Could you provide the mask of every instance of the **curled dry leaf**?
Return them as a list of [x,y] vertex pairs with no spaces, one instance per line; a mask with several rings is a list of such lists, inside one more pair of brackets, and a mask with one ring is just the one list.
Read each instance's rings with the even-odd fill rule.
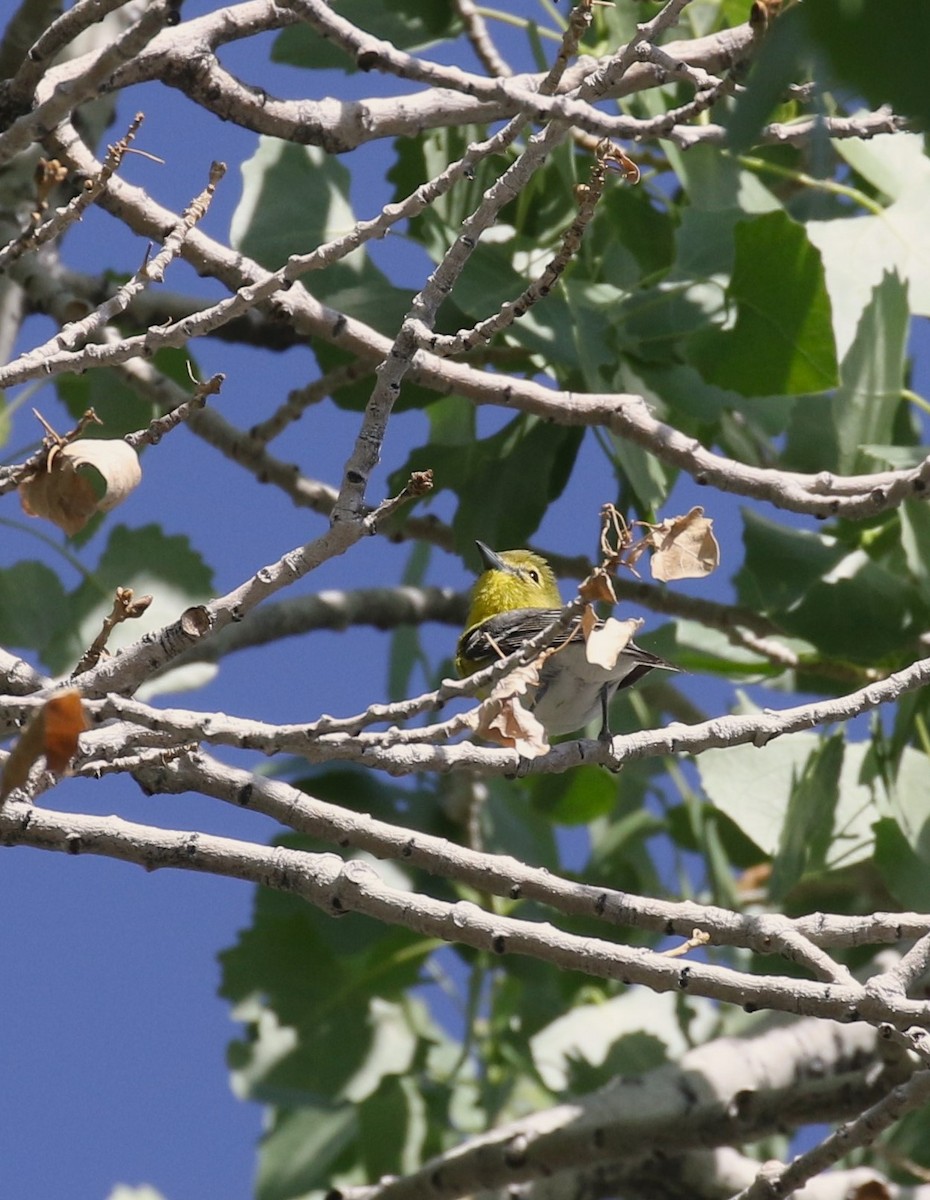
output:
[[545,655],[534,661],[513,670],[495,685],[487,699],[475,710],[473,725],[476,734],[498,745],[516,750],[522,757],[533,758],[548,753],[549,744],[545,729],[535,716],[520,703],[519,696],[538,685],[541,662]]
[[696,505],[686,516],[668,519],[655,526],[650,526],[646,541],[653,549],[651,569],[654,578],[664,582],[685,578],[701,578],[711,573],[719,564],[720,550],[712,531],[712,519],[704,517],[702,508]]
[[22,483],[19,488],[22,507],[27,514],[47,518],[71,536],[81,530],[95,513],[109,511],[123,501],[141,480],[141,470],[136,452],[122,439],[92,439],[86,438],[64,446],[54,446],[47,456],[45,469]]
[[59,775],[64,772],[77,750],[79,734],[88,727],[79,691],[68,689],[53,696],[34,714],[12,749],[0,779],[0,803],[15,789],[25,783],[34,764],[44,755],[48,771]]
[[608,671],[613,670],[621,654],[643,623],[641,619],[631,618],[623,621],[613,618],[609,618],[592,630],[586,638],[585,655],[588,663],[599,666]]
[[579,586],[579,595],[587,602],[602,601],[611,604],[617,604],[617,598],[611,581],[607,571],[602,568],[598,568]]
[[501,703],[496,714],[489,719],[480,721],[476,730],[479,735],[503,747],[513,749],[524,758],[533,758],[546,754],[550,748],[545,729],[535,716],[521,704],[515,696]]
[[582,611],[580,622],[583,637],[586,641],[598,625],[598,617],[593,607],[588,603]]

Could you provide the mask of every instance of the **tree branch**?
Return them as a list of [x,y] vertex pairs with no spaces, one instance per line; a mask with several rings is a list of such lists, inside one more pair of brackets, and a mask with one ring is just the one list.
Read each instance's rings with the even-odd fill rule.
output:
[[742,972],[692,961],[684,965],[643,947],[632,949],[600,939],[567,933],[549,925],[489,913],[467,901],[452,903],[388,887],[368,862],[275,847],[265,847],[199,833],[168,831],[124,821],[117,817],[102,818],[53,812],[9,799],[0,815],[0,841],[7,845],[24,845],[71,854],[92,853],[152,868],[170,867],[231,877],[296,894],[329,914],[355,912],[435,938],[479,949],[493,955],[516,954],[599,978],[644,985],[657,992],[684,992],[724,1002],[844,1022],[867,1022],[892,1035],[914,1029],[924,1034],[930,1022],[930,1002],[870,995],[862,984],[832,984]]
[[[924,496],[930,486],[930,455],[915,467],[844,478],[825,471],[813,475],[745,465],[705,449],[699,442],[655,418],[643,398],[634,395],[561,392],[511,377],[502,391],[500,376],[417,351],[413,358],[410,378],[443,394],[455,391],[478,404],[501,405],[565,425],[600,426],[645,448],[659,459],[688,473],[700,484],[769,502],[779,508],[823,518],[863,519],[899,506],[905,499]],[[273,295],[272,302],[299,331],[321,337],[362,357],[387,358],[392,342],[357,320],[322,305],[297,284]],[[266,285],[273,275],[193,229],[182,251],[196,268],[223,281],[234,290]],[[182,344],[188,336],[178,327],[169,338],[154,331],[111,347],[90,346],[77,354],[60,354],[44,361],[41,374],[119,363],[139,355],[151,356],[162,345]],[[153,236],[175,217],[140,191],[116,177],[99,202],[144,236]],[[72,131],[67,142],[59,143],[60,153],[69,157],[77,168],[91,175],[100,167]],[[21,372],[15,363],[0,371],[0,387],[38,377],[40,367]]]

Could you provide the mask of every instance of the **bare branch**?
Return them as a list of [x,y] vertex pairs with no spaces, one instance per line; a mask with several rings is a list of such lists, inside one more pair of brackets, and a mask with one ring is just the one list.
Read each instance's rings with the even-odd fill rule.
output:
[[762,1168],[753,1184],[741,1191],[733,1200],[767,1200],[771,1197],[789,1195],[811,1178],[834,1164],[853,1150],[870,1145],[891,1125],[927,1102],[930,1097],[930,1070],[925,1069],[895,1088],[889,1095],[878,1101],[856,1118],[827,1135],[818,1145],[797,1157],[789,1165],[767,1164]]
[[169,0],[153,0],[137,22],[102,51],[94,55],[91,62],[78,74],[65,81],[50,85],[50,94],[42,98],[49,75],[43,76],[38,105],[27,114],[19,117],[0,135],[0,165],[8,162],[32,142],[43,138],[61,122],[67,119],[80,103],[97,95],[119,66],[132,60],[156,35],[164,26],[170,9]]
[[528,956],[560,968],[584,971],[593,977],[643,984],[658,992],[682,991],[740,1005],[750,996],[755,1006],[844,1022],[861,1021],[901,1031],[930,1022],[928,1003],[899,998],[894,1004],[868,994],[862,985],[838,985],[745,973],[695,962],[682,966],[646,948],[631,949],[599,939],[566,933],[547,925],[488,913],[468,902],[449,903],[387,887],[372,866],[362,860],[343,861],[339,856],[260,846],[199,833],[168,831],[108,818],[56,813],[24,804],[9,802],[0,816],[0,838],[6,845],[21,844],[68,853],[99,854],[151,868],[171,867],[237,878],[293,893],[329,913],[353,911],[439,939],[471,946],[495,955],[514,954]]

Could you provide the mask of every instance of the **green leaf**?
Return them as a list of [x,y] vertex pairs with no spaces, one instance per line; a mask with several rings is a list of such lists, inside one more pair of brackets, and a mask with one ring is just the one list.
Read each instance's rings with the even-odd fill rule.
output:
[[470,551],[477,537],[499,550],[524,545],[540,523],[551,502],[561,494],[573,466],[584,432],[575,428],[549,424],[535,417],[520,415],[491,437],[466,444],[445,445],[432,443],[413,451],[404,466],[390,475],[389,489],[399,490],[413,471],[432,469],[437,492],[449,488],[461,498],[452,524],[457,552]]
[[760,748],[749,745],[707,751],[698,757],[697,766],[702,785],[710,801],[723,812],[767,855],[776,855],[780,846],[794,782],[803,776],[809,760],[819,747],[817,735],[802,733],[787,739],[777,739]]
[[[460,181],[456,186],[439,195],[416,216],[409,221],[407,235],[413,242],[421,244],[434,262],[439,262],[459,233],[462,222],[469,216],[482,193],[496,178],[506,160],[497,156],[483,159],[474,167],[474,177]],[[387,178],[394,186],[392,201],[398,204],[416,189],[463,157],[469,145],[484,138],[484,132],[479,126],[466,126],[427,130],[418,138],[403,137],[395,143],[395,162],[387,172]]]
[[[262,135],[255,154],[242,165],[243,189],[230,226],[230,245],[272,270],[280,268],[292,254],[307,254],[326,242],[351,232],[356,221],[349,199],[350,173],[335,157],[314,146],[300,146]],[[364,246],[323,270],[313,272],[305,281],[313,294],[339,310],[355,316],[385,332],[396,330],[409,305],[409,295],[392,285],[368,257]]]
[[[918,1164],[926,1170],[930,1165],[930,1108],[925,1105],[905,1115],[888,1130],[887,1138],[888,1154],[894,1156],[896,1162],[914,1164]],[[926,904],[917,910],[927,911]]]
[[562,295],[570,313],[570,326],[573,338],[574,354],[585,388],[594,391],[613,388],[617,367],[618,350],[617,346],[618,304],[623,293],[611,285],[593,284],[588,280],[578,281],[572,276],[563,282]]
[[[682,1030],[675,996],[671,994],[657,995],[642,991],[631,991],[599,1003],[580,1004],[557,1018],[533,1037],[531,1044],[536,1068],[552,1092],[564,1091],[572,1077],[578,1078],[578,1065],[583,1063],[606,1072],[604,1067],[618,1075],[636,1074],[656,1068],[687,1049],[687,1041]],[[707,1033],[715,1019],[711,1003],[699,1000],[700,1027]]]
[[[833,405],[839,452],[837,470],[850,474],[859,466],[859,447],[866,443],[892,443],[896,413],[902,402],[901,393],[905,383],[905,358],[910,317],[906,286],[895,273],[888,273],[874,290],[869,304],[861,317],[853,344],[843,361],[840,386],[835,394]],[[821,461],[820,470],[829,465]]]
[[428,1131],[428,1112],[424,1097],[413,1077],[394,1075],[384,1077],[377,1090],[358,1106],[360,1156],[369,1179],[379,1179],[386,1175],[400,1175],[409,1173],[421,1165]]
[[533,781],[532,801],[535,808],[554,822],[566,825],[587,825],[595,818],[607,815],[616,805],[616,783],[608,774],[597,768],[580,767],[564,774],[543,776]]
[[488,783],[487,798],[481,810],[482,825],[486,844],[495,847],[495,852],[512,855],[520,861],[533,863],[554,870],[559,869],[559,856],[554,831],[550,822],[537,810],[526,804],[524,796],[502,781],[495,780]]
[[930,911],[930,864],[927,859],[916,854],[896,821],[890,818],[883,818],[875,824],[875,848],[874,859],[876,867],[889,892],[903,909],[921,912]]
[[12,426],[8,409],[9,405],[7,401],[5,392],[0,388],[0,445],[5,445],[9,440],[11,434]]
[[923,501],[906,500],[899,510],[901,526],[901,543],[908,567],[913,576],[924,599],[930,602],[930,505]]
[[778,850],[773,864],[770,893],[773,900],[781,900],[805,873],[823,870],[834,824],[835,813],[839,798],[839,784],[844,752],[844,736],[838,733],[822,742],[807,760],[802,774],[792,788]]
[[99,368],[80,375],[60,375],[55,382],[59,396],[73,418],[78,419],[92,406],[103,422],[102,436],[119,437],[146,426],[158,412],[152,402],[143,398],[121,378],[115,370],[108,368]]
[[722,289],[716,281],[682,281],[667,279],[652,287],[636,291],[625,297],[614,306],[613,312],[625,352],[639,362],[660,363],[679,362],[682,356],[685,339],[696,336],[720,313],[722,302]]
[[609,433],[610,458],[619,484],[617,507],[623,512],[632,506],[643,519],[654,519],[656,512],[666,501],[678,474],[676,469],[663,463],[648,451],[628,440]]
[[693,367],[683,364],[657,364],[641,363],[624,364],[623,376],[624,386],[634,394],[643,395],[646,402],[660,411],[667,407],[679,427],[691,428],[698,422],[704,425],[718,423],[724,411],[737,407],[743,403],[743,398],[734,393],[707,384]]
[[[248,255],[269,269],[277,269],[294,253],[306,254],[321,244],[349,232],[356,221],[348,196],[351,176],[346,167],[318,147],[297,145],[267,136],[260,136],[256,153],[242,164],[243,185],[241,197],[231,220],[230,239],[232,247]],[[343,280],[358,278],[360,254],[356,252],[336,265]]]
[[[420,966],[434,948],[432,942],[406,930],[386,926],[352,913],[339,922],[295,896],[258,890],[253,924],[240,934],[236,945],[220,955],[223,972],[221,994],[245,1007],[239,1017],[254,1021],[250,1038],[236,1048],[237,1086],[244,1093],[281,1104],[315,1102],[324,1097],[335,1103],[360,1100],[376,1089],[382,1076],[407,1070],[417,1042],[400,1002],[419,979]],[[398,869],[382,863],[378,869],[395,886],[404,889],[410,884]],[[306,848],[309,839],[292,836],[281,840],[289,848]],[[263,997],[257,1014],[249,1006],[255,996]],[[321,1043],[327,1046],[327,1054],[318,1053]],[[289,1031],[286,1039],[277,1031]]]
[[[420,665],[428,672],[429,663],[421,644],[419,625],[398,626],[391,636],[388,669],[388,694],[390,701],[400,700],[412,694],[412,679],[415,666]],[[432,548],[427,542],[414,542],[403,574],[402,585],[409,587],[418,587],[424,584],[428,567],[432,558]]]
[[[344,410],[363,411],[370,400],[376,376],[373,364],[371,372],[364,374],[357,380],[335,388],[330,397],[334,403]],[[359,362],[357,356],[320,339],[313,339],[311,345],[322,373],[328,373],[349,365],[357,367]],[[392,410],[397,413],[414,408],[423,408],[435,399],[435,392],[405,379],[401,393]],[[387,332],[396,332],[403,315],[400,311],[400,305],[392,300],[378,311],[377,319],[372,322],[375,327],[382,328]],[[367,310],[377,305],[378,288],[367,298],[357,291],[354,295]]]
[[[333,0],[331,7],[340,15],[373,36],[391,42],[399,49],[420,50],[439,40],[456,36],[459,24],[451,0],[431,0],[426,4],[413,0],[383,0],[375,6],[367,0]],[[283,30],[275,40],[272,50],[272,61],[309,69],[336,68],[352,71],[356,69],[354,60],[335,44],[324,38],[306,24],[297,24]]]
[[675,236],[676,250],[674,272],[674,278],[699,280],[732,273],[735,256],[735,228],[746,219],[745,210],[736,207],[707,210],[697,207],[687,207],[683,213]]
[[926,863],[930,864],[930,790],[927,786],[928,759],[925,753],[906,746],[901,753],[896,769],[890,783],[891,809],[898,822],[902,833],[915,853]]
[[[697,765],[702,784],[711,802],[728,816],[763,852],[774,857],[792,844],[793,832],[786,829],[786,823],[797,816],[797,803],[792,810],[792,801],[798,781],[805,778],[823,785],[825,794],[817,801],[818,811],[811,819],[815,855],[829,869],[845,867],[870,857],[873,847],[872,824],[877,817],[889,811],[886,793],[876,770],[870,743],[847,743],[843,753],[836,798],[831,780],[837,766],[831,750],[819,766],[814,761],[824,742],[814,734],[795,734],[789,739],[779,739],[761,748],[747,745],[709,751],[699,756]],[[832,821],[828,832],[827,815],[832,808]],[[783,869],[789,870],[789,851]],[[809,776],[809,765],[813,765],[814,773]]]
[[834,538],[782,526],[746,510],[744,517],[745,564],[736,577],[740,602],[772,616],[787,632],[808,641],[824,655],[864,663],[874,662],[897,652],[906,653],[925,614],[915,588],[907,577],[872,560],[863,550],[850,550]]
[[[854,165],[858,162],[894,196],[893,203],[878,215],[856,211],[852,215],[827,221],[810,221],[806,227],[810,240],[821,253],[833,309],[833,318],[838,351],[843,355],[853,340],[861,314],[886,273],[894,271],[906,283],[912,312],[930,316],[930,225],[925,218],[930,204],[930,161],[922,151],[924,141],[920,135],[902,133],[875,138],[869,145],[868,163],[849,156]],[[848,154],[848,149],[838,144],[840,152]]]
[[695,208],[715,213],[738,208],[742,214],[772,212],[782,208],[778,200],[753,173],[743,169],[733,157],[724,155],[715,147],[699,144],[685,151],[665,143],[664,149],[677,178],[686,191],[691,205]]
[[926,127],[930,122],[930,95],[926,87],[926,53],[930,40],[930,9],[923,0],[896,0],[891,8],[886,0],[820,0],[815,4],[801,6],[800,18],[806,21],[810,37],[829,60],[835,72],[874,108],[887,103],[897,112],[914,118]]
[[[603,280],[618,287],[631,287],[642,276],[667,270],[674,260],[675,244],[674,222],[669,212],[658,209],[647,191],[635,188],[613,187],[608,189],[598,205],[593,226],[582,245],[582,255],[589,251],[600,259]],[[614,265],[617,247],[623,247],[637,271],[626,276]],[[594,252],[595,234],[599,237],[604,253]]]
[[357,1138],[357,1118],[353,1105],[335,1107],[319,1104],[286,1111],[278,1117],[272,1130],[262,1139],[256,1185],[256,1200],[291,1200],[296,1197],[304,1197],[310,1191],[328,1188],[340,1157]]
[[803,15],[796,9],[789,9],[772,22],[772,26],[753,59],[747,83],[739,95],[725,122],[728,144],[737,153],[749,149],[755,142],[762,127],[785,97],[789,85],[810,72],[810,49],[803,23]]
[[739,598],[748,607],[769,613],[790,611],[805,596],[813,585],[836,567],[848,551],[836,539],[809,531],[790,528],[748,509],[743,509],[744,527],[745,563],[736,578]]
[[820,254],[810,243],[804,229],[782,212],[772,212],[738,224],[735,232],[736,258],[727,296],[737,312],[733,329],[701,331],[690,339],[691,358],[707,381],[747,396],[792,395],[820,391],[838,383],[838,373],[830,306]]
[[45,651],[49,642],[70,619],[69,604],[63,587],[57,575],[45,564],[32,560],[24,560],[5,570],[0,570],[0,643],[9,648],[27,648],[37,651],[45,661]]
[[[480,242],[470,257],[455,286],[453,299],[465,315],[476,322],[493,315],[505,302],[515,300],[533,279],[540,274],[551,254],[526,238],[515,237],[502,242]],[[543,356],[544,362],[556,365],[560,370],[577,362],[570,309],[563,296],[555,290],[531,307],[508,327],[505,334],[506,339]],[[514,257],[526,260],[526,272],[517,271],[513,265]]]
[[48,642],[44,655],[51,671],[60,672],[72,666],[100,630],[103,617],[110,612],[116,587],[132,587],[137,594],[152,594],[153,602],[140,619],[123,623],[116,627],[107,646],[112,650],[138,640],[144,633],[176,619],[179,613],[194,603],[208,598],[212,592],[212,573],[185,536],[167,536],[158,525],[152,524],[136,529],[120,525],[113,528],[100,560],[92,576],[68,596],[68,620],[60,625]]
[[906,287],[894,272],[885,275],[861,316],[854,340],[841,365],[841,384],[832,397],[804,397],[793,408],[785,464],[802,471],[832,470],[849,474],[874,468],[863,462],[863,448],[871,444],[888,444],[893,441],[896,417],[902,402],[902,390],[905,384],[905,356],[910,315]]
[[591,844],[590,857],[582,876],[596,886],[608,878],[613,886],[645,894],[656,894],[662,886],[647,845],[648,840],[667,831],[662,819],[643,806],[654,787],[655,766],[651,770],[642,764],[632,763],[623,770],[623,796],[617,796],[617,811],[601,818],[595,818],[588,827]]
[[[91,406],[103,423],[102,431],[97,433],[91,431],[90,436],[121,437],[144,427],[164,409],[129,385],[117,371],[110,368],[102,367],[77,375],[64,374],[57,377],[55,383],[59,396],[73,418],[77,421]],[[169,347],[158,350],[153,361],[156,368],[190,392],[192,387],[187,371],[188,365],[192,360],[185,350]]]

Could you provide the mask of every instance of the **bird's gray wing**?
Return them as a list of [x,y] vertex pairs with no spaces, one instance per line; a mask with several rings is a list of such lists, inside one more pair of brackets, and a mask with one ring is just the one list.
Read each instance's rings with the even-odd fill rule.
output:
[[[459,656],[479,666],[489,665],[501,656],[506,657],[518,650],[526,641],[536,636],[560,615],[560,609],[523,608],[497,614],[462,634],[458,649]],[[640,647],[631,641],[624,648],[623,655],[637,664],[636,669],[628,677],[630,684],[654,668],[678,671],[677,667],[661,657]],[[576,620],[570,628],[555,640],[554,645],[582,638],[580,621]]]

